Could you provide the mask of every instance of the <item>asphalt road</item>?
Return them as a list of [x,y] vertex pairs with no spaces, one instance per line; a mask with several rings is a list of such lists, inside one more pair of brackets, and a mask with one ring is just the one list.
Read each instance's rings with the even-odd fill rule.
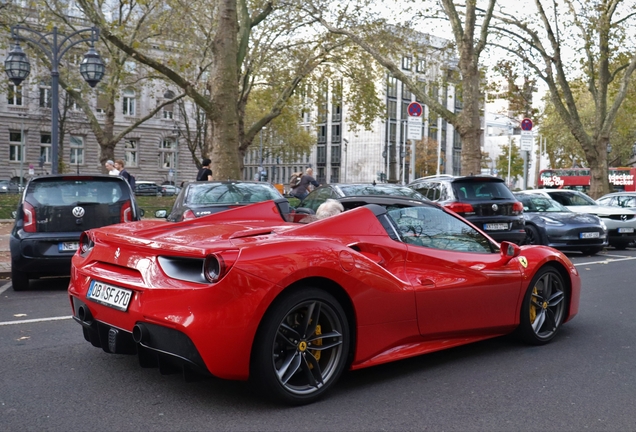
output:
[[308,406],[291,408],[275,405],[253,393],[247,384],[213,379],[186,383],[177,375],[163,376],[155,369],[141,369],[133,356],[109,355],[85,342],[79,326],[70,317],[70,308],[66,293],[67,279],[38,281],[31,291],[16,293],[7,285],[0,287],[0,431],[50,430],[107,431],[120,430],[216,430],[257,431],[274,430],[315,431],[437,430],[452,431],[490,430],[611,431],[636,429],[636,323],[634,311],[636,304],[636,249],[594,257],[571,256],[584,278],[580,315],[562,328],[559,337],[545,347],[526,347],[508,336],[346,374],[326,399]]

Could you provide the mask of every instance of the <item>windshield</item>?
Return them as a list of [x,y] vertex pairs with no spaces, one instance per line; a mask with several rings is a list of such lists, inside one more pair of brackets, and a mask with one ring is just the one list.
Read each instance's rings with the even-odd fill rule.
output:
[[376,195],[382,195],[403,196],[423,201],[427,200],[423,195],[411,188],[404,186],[399,186],[384,184],[378,184],[374,185],[370,184],[359,184],[355,185],[343,185],[339,187],[346,197],[347,196]]
[[554,200],[539,196],[527,195],[523,194],[519,194],[514,196],[520,201],[521,201],[524,207],[524,212],[569,212],[570,210],[565,207]]
[[201,205],[222,204],[239,203],[241,204],[254,203],[280,198],[283,196],[274,187],[266,183],[219,183],[210,182],[204,183],[191,184],[188,190],[186,199],[185,201],[187,205]]
[[567,206],[574,206],[591,205],[595,206],[598,205],[594,200],[586,195],[581,193],[571,192],[550,192],[550,197],[561,204]]

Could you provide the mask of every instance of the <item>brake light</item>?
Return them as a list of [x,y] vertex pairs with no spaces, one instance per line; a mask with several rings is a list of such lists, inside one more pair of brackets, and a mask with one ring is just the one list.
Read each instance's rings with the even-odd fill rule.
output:
[[196,217],[196,216],[192,210],[190,208],[183,213],[183,220],[188,220],[197,218]]
[[131,203],[128,201],[122,205],[120,212],[120,221],[124,223],[127,222],[132,222],[132,208]]
[[474,210],[471,204],[459,202],[453,202],[446,205],[444,207],[455,212],[456,213],[461,214],[465,214],[470,215],[475,214]]
[[212,283],[218,282],[230,269],[238,258],[238,250],[227,250],[222,252],[209,255],[205,258],[203,269],[203,274],[208,281]]
[[513,202],[512,211],[513,215],[518,215],[522,214],[523,210],[523,203],[522,203],[518,201],[514,203]]
[[36,215],[35,208],[31,204],[24,200],[23,207],[23,214],[24,212],[23,221],[23,227],[24,231],[32,233],[36,232],[37,227],[36,222]]

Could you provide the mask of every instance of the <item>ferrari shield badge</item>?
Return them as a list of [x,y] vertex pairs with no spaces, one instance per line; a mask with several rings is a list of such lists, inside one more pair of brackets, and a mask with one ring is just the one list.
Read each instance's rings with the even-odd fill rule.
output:
[[525,268],[527,268],[528,264],[527,258],[523,256],[519,256],[519,258],[518,258],[521,265]]

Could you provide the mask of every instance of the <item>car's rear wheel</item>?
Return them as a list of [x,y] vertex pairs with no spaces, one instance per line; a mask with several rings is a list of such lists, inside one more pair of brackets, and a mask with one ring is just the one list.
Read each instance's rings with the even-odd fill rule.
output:
[[524,243],[524,244],[529,245],[542,245],[543,243],[541,240],[541,238],[537,228],[531,225],[525,225],[526,237]]
[[29,281],[28,274],[15,268],[15,266],[12,262],[11,271],[11,277],[12,287],[14,291],[23,291],[29,289]]
[[564,319],[568,300],[568,293],[562,275],[553,267],[549,266],[542,268],[537,272],[532,280],[524,297],[521,312],[519,331],[520,337],[529,344],[540,345],[547,343],[555,337]]
[[316,288],[306,288],[286,294],[277,300],[266,314],[259,328],[253,346],[250,375],[251,380],[263,391],[288,404],[299,405],[313,402],[323,395],[338,379],[346,365],[350,341],[350,332],[345,313],[336,299],[328,293]]

